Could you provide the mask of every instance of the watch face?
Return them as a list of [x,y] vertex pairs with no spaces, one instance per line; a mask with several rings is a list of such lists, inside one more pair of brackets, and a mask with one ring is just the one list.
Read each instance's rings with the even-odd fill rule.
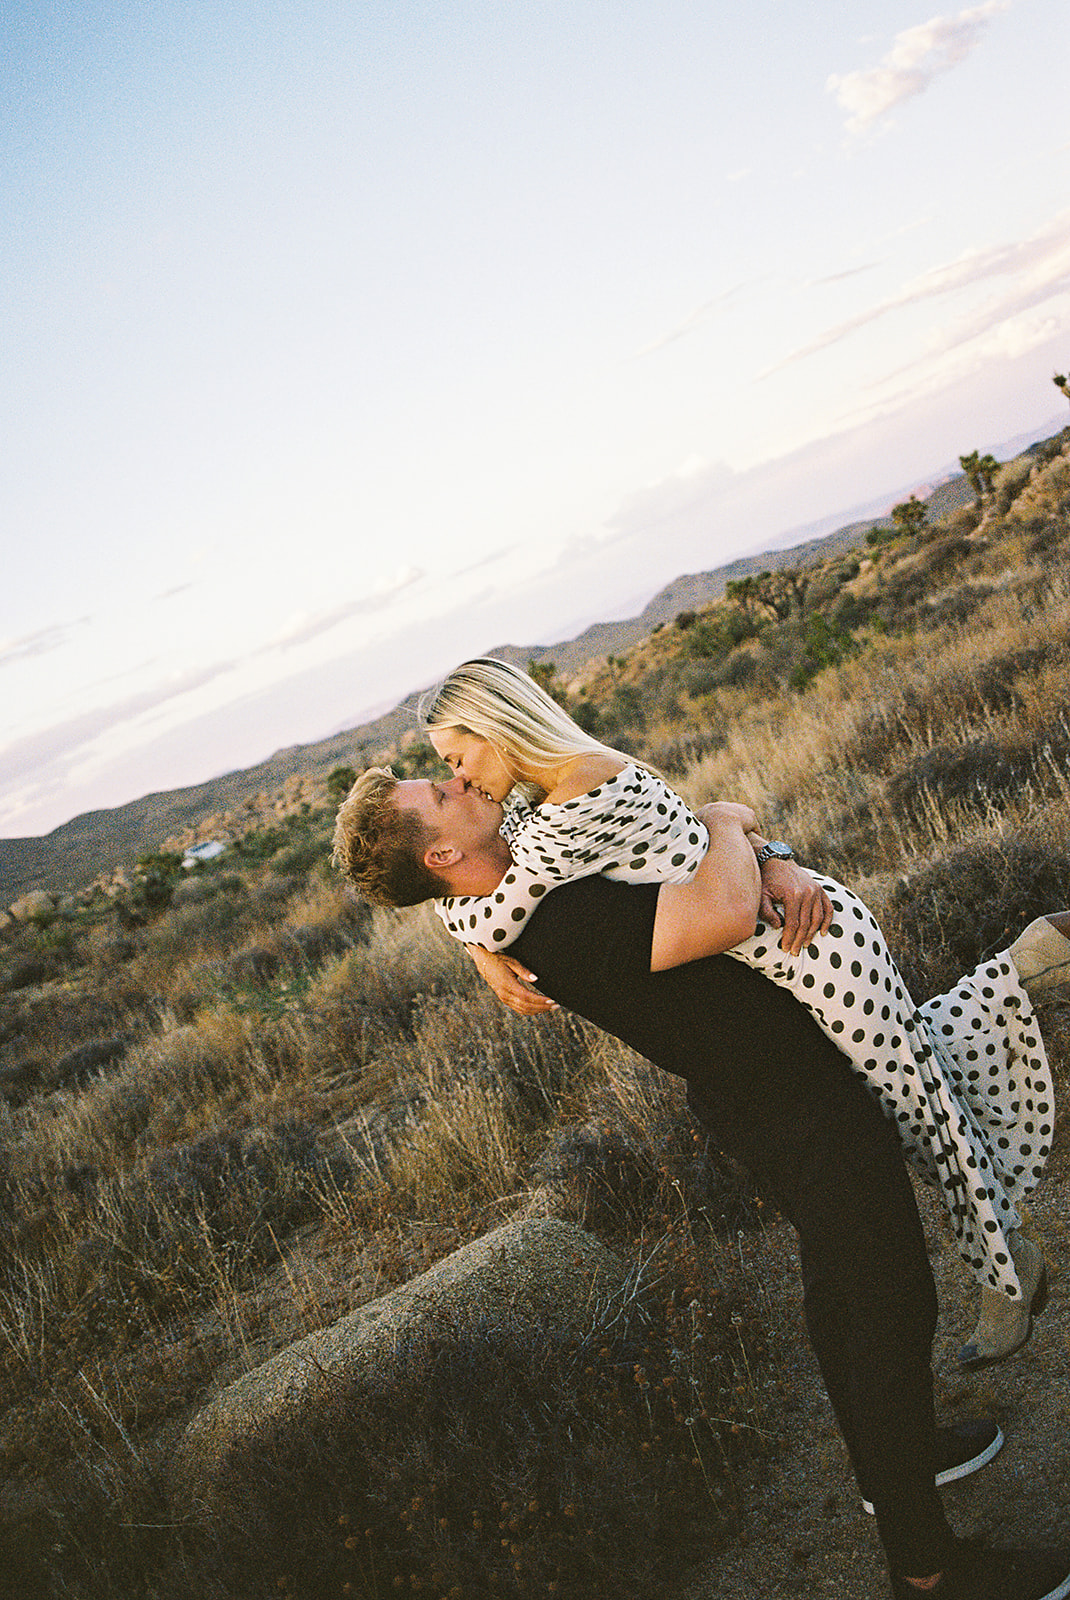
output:
[[794,856],[792,848],[782,841],[772,841],[763,846],[759,853],[759,859],[763,862],[770,859],[793,860]]

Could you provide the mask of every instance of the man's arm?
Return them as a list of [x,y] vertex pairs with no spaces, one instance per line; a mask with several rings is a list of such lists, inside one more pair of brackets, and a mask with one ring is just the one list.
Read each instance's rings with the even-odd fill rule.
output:
[[[731,948],[754,934],[763,884],[748,831],[757,825],[751,808],[729,802],[715,802],[698,813],[711,835],[707,853],[690,881],[683,884],[664,883],[660,887],[651,946],[650,971],[659,972]],[[554,1002],[536,991],[537,976],[506,952],[492,952],[471,943],[467,948],[481,975],[502,1002],[521,1015],[535,1015],[554,1008]]]
[[[767,841],[757,831],[756,819],[749,807],[729,802],[714,802],[696,813],[711,832],[710,850],[689,883],[660,885],[649,969],[657,972],[727,950],[753,935],[758,915],[771,927],[782,927],[781,948],[796,955],[816,935],[827,930],[832,918],[831,900],[809,873],[795,863],[774,859],[765,862],[758,878],[755,855]],[[557,1007],[534,987],[539,981],[522,962],[503,952],[489,952],[474,944],[466,947],[485,981],[505,1005],[522,1015],[536,1015]]]
[[749,808],[719,801],[704,808],[698,814],[709,830],[710,840],[706,856],[689,882],[682,884],[665,883],[660,886],[651,949],[651,971],[657,972],[730,949],[754,934],[761,897],[761,879],[749,833],[757,823]]
[[[797,864],[774,859],[763,864],[758,885],[758,900],[751,913],[751,894],[757,867],[753,859],[766,841],[758,832],[752,811],[725,801],[704,807],[697,814],[710,830],[710,847],[700,868],[688,884],[660,886],[652,947],[651,971],[657,971],[728,950],[753,934],[758,914],[771,926],[782,926],[781,948],[797,955],[814,936],[827,930],[832,918],[831,900],[818,883]],[[749,874],[740,847],[751,857]],[[783,918],[777,910],[777,904],[784,907]]]

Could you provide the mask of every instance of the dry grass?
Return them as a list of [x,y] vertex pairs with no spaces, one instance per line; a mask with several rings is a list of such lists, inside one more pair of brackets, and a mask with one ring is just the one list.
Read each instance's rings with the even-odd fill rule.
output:
[[[722,706],[726,745],[690,769],[685,780],[689,796],[733,795],[753,804],[769,830],[797,841],[802,857],[841,875],[872,879],[994,826],[1011,832],[1047,809],[1065,808],[1070,788],[1070,646],[1070,581],[1065,562],[1041,576],[1027,569],[1018,588],[996,592],[965,625],[894,638],[875,637],[863,654],[820,675],[804,692],[743,705],[734,698]],[[976,751],[973,767],[961,754]]]

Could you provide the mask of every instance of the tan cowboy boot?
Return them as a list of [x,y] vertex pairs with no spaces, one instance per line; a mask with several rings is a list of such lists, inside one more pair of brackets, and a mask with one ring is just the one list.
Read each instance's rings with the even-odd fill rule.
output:
[[1048,1298],[1047,1274],[1043,1253],[1037,1243],[1019,1230],[1010,1233],[1009,1243],[1022,1290],[1022,1297],[1014,1300],[986,1286],[982,1287],[979,1319],[971,1339],[959,1352],[959,1365],[968,1370],[977,1370],[1004,1360],[1023,1346],[1031,1334],[1034,1316],[1043,1310]]
[[1009,951],[1024,988],[1030,996],[1051,989],[1070,984],[1070,912],[1054,912],[1033,921],[1010,947]]

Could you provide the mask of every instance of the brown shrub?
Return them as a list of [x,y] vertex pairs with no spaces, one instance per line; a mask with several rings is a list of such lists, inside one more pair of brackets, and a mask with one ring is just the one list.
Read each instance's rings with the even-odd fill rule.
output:
[[1065,838],[1039,836],[972,841],[909,873],[894,888],[881,910],[881,923],[913,995],[919,998],[950,986],[957,978],[1000,949],[1006,948],[1034,917],[1070,904],[1070,861]]

